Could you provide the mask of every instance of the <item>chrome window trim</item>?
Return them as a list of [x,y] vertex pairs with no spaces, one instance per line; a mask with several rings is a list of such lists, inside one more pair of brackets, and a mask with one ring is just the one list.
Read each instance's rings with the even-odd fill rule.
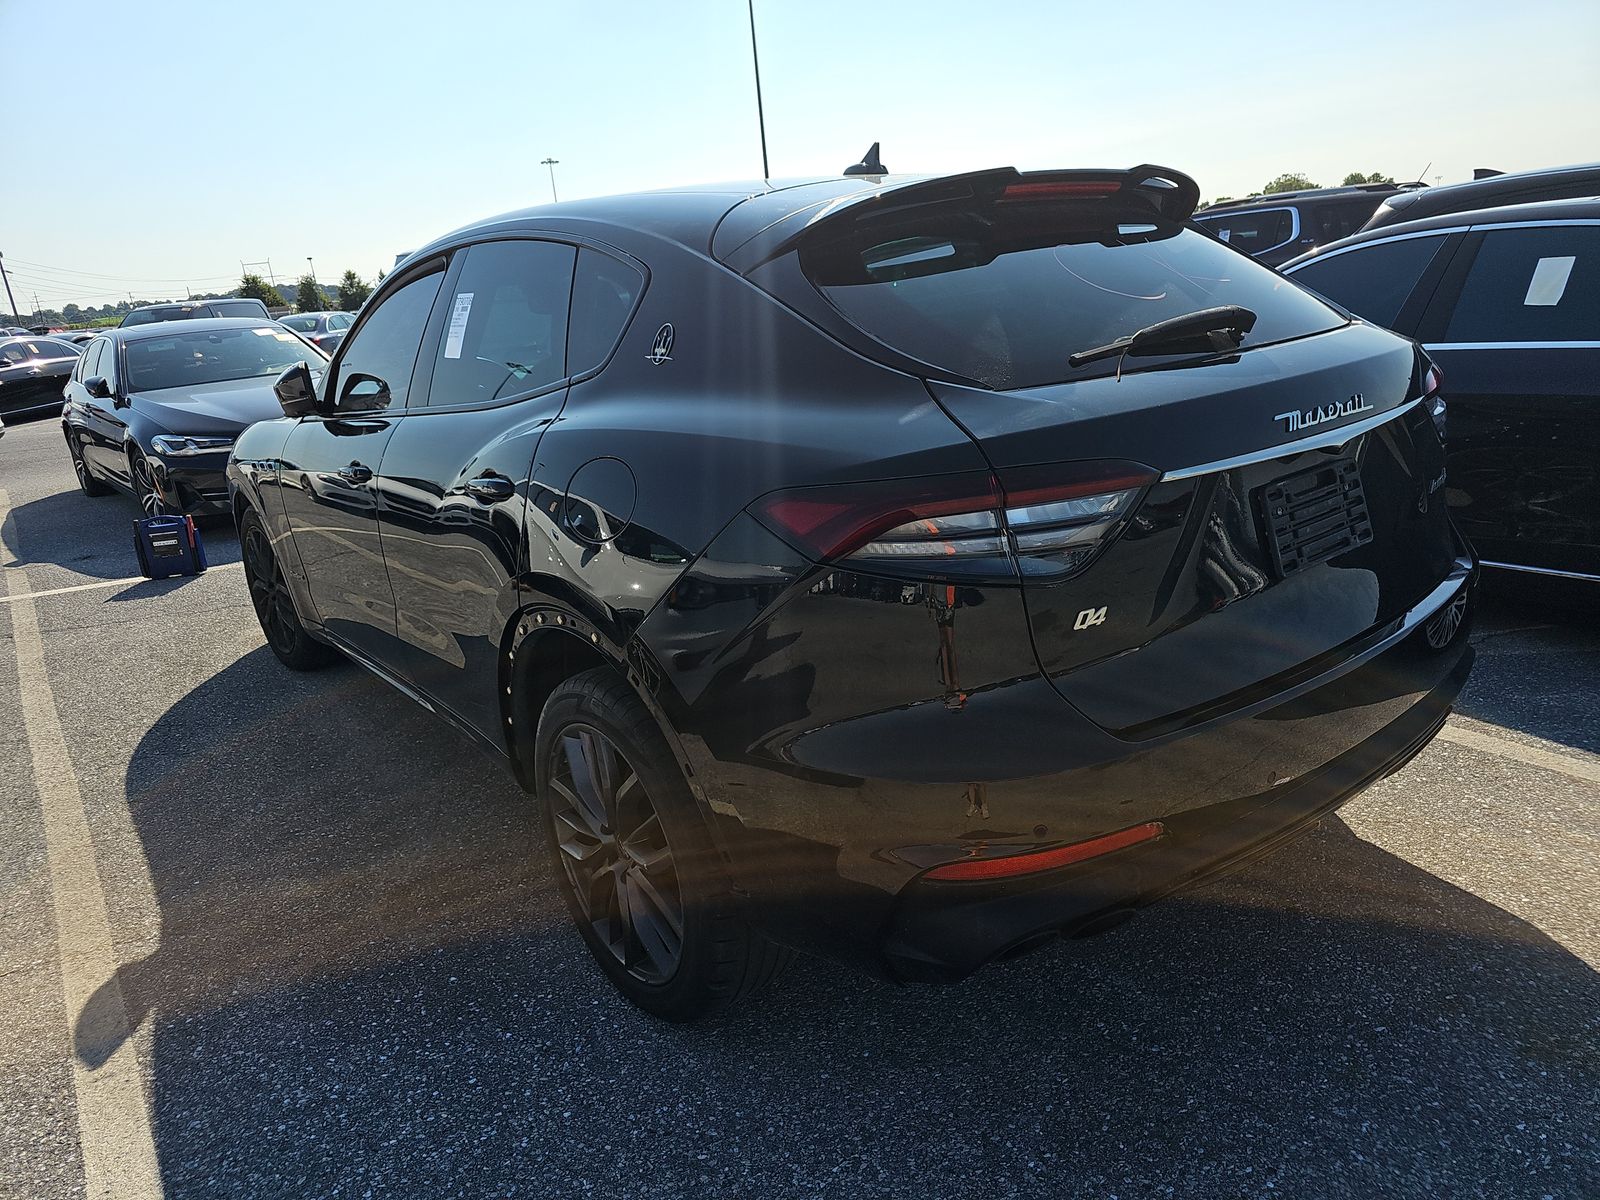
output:
[[1520,349],[1525,350],[1536,349],[1541,350],[1564,349],[1600,349],[1600,341],[1578,341],[1520,341],[1466,342],[1448,342],[1426,343],[1424,348],[1430,351],[1439,350],[1455,351],[1460,350],[1505,350]]
[[1505,229],[1593,226],[1600,225],[1600,218],[1566,218],[1456,225],[1395,234],[1391,236],[1378,238],[1318,254],[1313,258],[1291,267],[1281,269],[1285,275],[1293,275],[1306,266],[1352,252],[1398,241],[1479,231],[1488,232]]
[[1600,582],[1600,575],[1596,575],[1493,561],[1484,559],[1479,562],[1481,566],[1534,574],[1595,582]]
[[1279,445],[1204,464],[1163,472],[1160,482],[1177,481],[1288,457],[1309,451],[1341,446],[1401,416],[1422,403],[1420,397],[1367,418]]
[[[1247,250],[1240,246],[1236,246],[1229,240],[1218,238],[1234,248],[1252,257],[1256,257],[1290,244],[1298,239],[1301,231],[1299,210],[1290,204],[1273,204],[1255,208],[1242,208],[1218,215],[1208,219],[1214,222],[1230,215],[1250,215],[1268,212],[1287,211],[1291,217],[1291,232],[1287,238],[1273,245],[1256,250]],[[1198,222],[1207,219],[1201,213],[1192,218]]]

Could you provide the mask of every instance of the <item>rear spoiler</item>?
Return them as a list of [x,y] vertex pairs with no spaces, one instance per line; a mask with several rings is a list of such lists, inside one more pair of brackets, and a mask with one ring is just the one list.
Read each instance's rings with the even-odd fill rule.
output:
[[831,197],[789,213],[718,256],[729,268],[744,274],[794,248],[801,240],[816,237],[828,228],[907,207],[970,199],[993,203],[1063,200],[1134,200],[1158,218],[1177,223],[1189,220],[1198,204],[1200,189],[1192,177],[1167,167],[1145,163],[1126,170],[1091,169],[1020,172],[1014,167],[996,168],[956,175],[891,182]]

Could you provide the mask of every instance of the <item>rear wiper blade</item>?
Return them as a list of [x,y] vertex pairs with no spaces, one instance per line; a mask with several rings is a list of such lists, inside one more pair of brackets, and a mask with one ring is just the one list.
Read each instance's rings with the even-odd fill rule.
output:
[[1103,345],[1069,355],[1068,366],[1075,368],[1096,361],[1171,342],[1204,340],[1206,345],[1198,348],[1198,352],[1223,352],[1237,349],[1257,321],[1257,313],[1238,305],[1223,305],[1169,318],[1140,329],[1132,334]]

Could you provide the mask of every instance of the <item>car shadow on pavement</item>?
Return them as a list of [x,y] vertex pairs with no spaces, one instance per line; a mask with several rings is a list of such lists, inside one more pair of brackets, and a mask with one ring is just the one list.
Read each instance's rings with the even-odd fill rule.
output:
[[[0,528],[0,536],[15,557],[17,566],[53,565],[92,579],[122,579],[140,574],[131,529],[141,512],[132,498],[120,493],[90,499],[75,488],[15,506]],[[210,565],[217,566],[240,559],[238,540],[230,519],[207,517],[198,524]],[[53,552],[49,557],[30,557],[28,550],[49,547]]]
[[1474,719],[1593,753],[1600,753],[1600,672],[1600,585],[1588,591],[1592,607],[1586,612],[1573,609],[1559,613],[1531,612],[1488,589],[1473,641],[1477,652],[1473,673],[1456,705],[1457,712]]
[[[150,1100],[161,1167],[169,1196],[1179,1196],[1575,1196],[1596,1194],[1599,984],[1594,970],[1529,924],[1355,837],[1337,818],[1272,856],[1094,940],[1061,944],[949,988],[899,988],[800,959],[768,996],[725,1020],[690,1028],[661,1025],[626,1006],[600,978],[561,909],[526,800],[499,765],[430,715],[352,667],[296,676],[255,650],[180,700],[143,738],[127,770],[127,797],[161,909],[160,947],[118,973],[131,1019],[152,1024]],[[112,1047],[84,1043],[78,1054],[92,1068]],[[78,1026],[97,1028],[93,1000]]]

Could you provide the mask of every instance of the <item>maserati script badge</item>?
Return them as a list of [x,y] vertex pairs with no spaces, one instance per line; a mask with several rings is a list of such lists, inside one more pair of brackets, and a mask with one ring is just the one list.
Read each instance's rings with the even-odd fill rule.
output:
[[1358,393],[1341,402],[1335,402],[1303,412],[1299,411],[1277,414],[1274,419],[1286,422],[1287,431],[1292,433],[1349,415],[1372,410],[1372,406],[1366,402],[1362,394]]

